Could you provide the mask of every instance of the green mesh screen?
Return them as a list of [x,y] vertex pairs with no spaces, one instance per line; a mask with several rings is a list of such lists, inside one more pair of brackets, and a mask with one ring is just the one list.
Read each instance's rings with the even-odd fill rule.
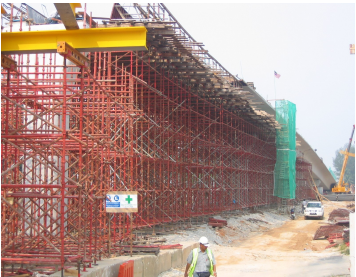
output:
[[281,150],[277,149],[277,159],[275,168],[274,173],[274,196],[278,196],[278,197],[282,198],[295,199],[296,180],[295,182],[296,174],[296,151],[290,150]]
[[296,150],[296,105],[288,101],[284,100],[282,101],[276,101],[276,119],[282,127],[279,131],[277,128],[276,141],[276,145],[277,149],[283,149]]
[[277,129],[276,134],[276,144],[277,152],[276,163],[274,173],[274,196],[282,198],[295,199],[296,179],[295,181],[296,175],[296,135],[296,105],[288,101],[282,100],[284,101],[276,101],[276,119],[280,124],[282,129]]
[[331,174],[335,180],[336,182],[337,178],[335,174],[331,168],[330,166],[329,169],[328,169]]

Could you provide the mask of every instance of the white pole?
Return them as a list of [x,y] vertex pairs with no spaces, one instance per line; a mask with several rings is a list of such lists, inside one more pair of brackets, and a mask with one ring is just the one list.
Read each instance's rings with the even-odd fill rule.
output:
[[351,266],[350,267],[351,277],[355,277],[355,213],[350,213],[349,216],[350,229],[349,230],[349,238],[350,246],[349,244],[350,250],[350,262]]
[[276,108],[276,98],[277,100],[276,96],[276,92],[275,79],[276,78],[274,75],[274,84],[275,98],[275,110]]
[[130,217],[130,255],[132,258],[132,242],[133,244],[132,239],[132,213],[129,213]]

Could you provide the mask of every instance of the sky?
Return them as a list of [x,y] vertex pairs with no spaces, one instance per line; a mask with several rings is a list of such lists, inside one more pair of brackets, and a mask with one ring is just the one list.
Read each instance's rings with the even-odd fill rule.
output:
[[[309,144],[323,160],[327,167],[331,167],[336,150],[348,143],[355,120],[355,55],[350,55],[349,45],[355,43],[355,4],[345,4],[207,4],[185,5],[165,4],[175,17],[195,40],[204,43],[204,48],[231,73],[248,82],[253,82],[257,92],[266,99],[285,99],[297,105],[296,130]],[[282,76],[278,79],[274,77],[274,71]]]
[[[292,4],[286,3],[270,4],[214,3],[180,4],[166,3],[165,5],[185,29],[195,40],[204,44],[204,48],[223,66],[231,73],[248,82],[254,82],[257,92],[274,106],[274,99],[284,99],[296,104],[297,111],[296,120],[297,131],[317,153],[327,167],[333,167],[333,160],[336,151],[348,143],[355,120],[355,55],[350,55],[349,44],[355,44],[355,3],[338,4],[332,3],[320,4],[314,3]],[[113,3],[87,3],[87,12],[94,16],[109,17]],[[53,4],[46,4],[46,11],[41,5],[28,3],[39,11],[49,15],[55,10]],[[282,76],[278,79],[274,77],[274,71]]]

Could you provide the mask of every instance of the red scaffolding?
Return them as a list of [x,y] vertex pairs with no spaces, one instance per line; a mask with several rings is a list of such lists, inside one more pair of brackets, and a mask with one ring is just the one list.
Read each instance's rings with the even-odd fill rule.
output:
[[[183,222],[192,218],[231,210],[277,203],[277,198],[273,196],[273,171],[276,159],[275,131],[269,124],[250,116],[250,110],[242,107],[230,110],[226,109],[227,102],[225,97],[203,97],[194,90],[195,85],[167,69],[174,65],[174,61],[160,62],[150,52],[95,52],[86,54],[90,61],[90,67],[77,66],[58,54],[21,54],[11,56],[17,63],[17,69],[2,68],[1,108],[2,206],[2,232],[1,237],[3,273],[11,271],[6,265],[43,265],[47,273],[81,262],[90,267],[93,261],[117,253],[120,243],[129,240],[130,220],[126,214],[109,214],[105,212],[105,196],[108,191],[138,191],[139,212],[133,215],[133,229],[175,222]],[[228,84],[237,89],[241,89],[239,82]]]
[[312,165],[312,164],[300,157],[297,157],[296,162],[296,198],[294,198],[298,201],[302,201],[304,199],[316,199],[316,194],[313,188],[313,180],[311,179]]
[[90,260],[93,254],[115,252],[106,245],[111,241],[111,247],[115,248],[115,243],[128,237],[128,219],[123,215],[106,215],[103,198],[106,192],[114,190],[137,190],[139,194],[139,211],[134,217],[134,227],[149,226],[166,222],[183,221],[195,216],[212,214],[223,211],[268,204],[273,202],[273,167],[275,163],[274,133],[268,128],[261,128],[191,93],[185,85],[173,76],[166,76],[163,69],[156,69],[138,57],[144,53],[123,52],[91,53],[92,74],[87,69],[67,64],[60,66],[53,62],[57,57],[51,54],[35,54],[35,63],[26,65],[30,55],[19,55],[14,57],[18,64],[18,71],[3,70],[2,104],[2,262],[23,262],[33,260],[62,265],[72,257],[81,256]]

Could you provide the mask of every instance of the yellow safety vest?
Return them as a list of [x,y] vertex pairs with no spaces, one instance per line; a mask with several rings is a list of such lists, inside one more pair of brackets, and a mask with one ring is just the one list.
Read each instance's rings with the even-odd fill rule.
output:
[[[195,248],[194,250],[193,248],[193,257],[191,267],[190,265],[188,276],[191,277],[192,277],[195,269],[198,257],[198,254],[199,248]],[[206,249],[208,257],[210,261],[210,275],[214,275],[213,266],[213,264],[212,253],[210,249]]]

